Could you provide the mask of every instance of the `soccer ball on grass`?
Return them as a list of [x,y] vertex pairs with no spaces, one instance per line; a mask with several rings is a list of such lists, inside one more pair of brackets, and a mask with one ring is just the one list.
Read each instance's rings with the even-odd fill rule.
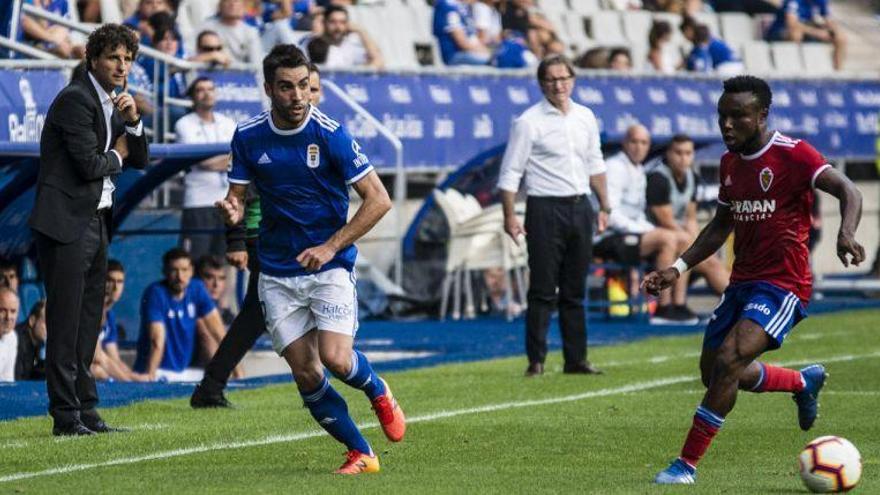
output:
[[800,475],[808,489],[817,493],[828,493],[845,492],[855,487],[861,476],[862,466],[860,453],[852,443],[842,437],[832,436],[822,436],[809,443],[799,455]]

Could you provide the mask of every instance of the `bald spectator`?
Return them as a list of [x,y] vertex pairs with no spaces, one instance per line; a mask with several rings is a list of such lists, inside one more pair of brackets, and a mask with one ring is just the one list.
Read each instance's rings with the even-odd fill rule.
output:
[[39,300],[34,304],[25,321],[19,324],[16,328],[18,343],[18,349],[15,368],[15,380],[45,380],[45,349],[47,335],[45,311],[45,300]]
[[[594,252],[598,256],[630,265],[638,264],[641,259],[653,259],[656,266],[669,266],[688,247],[690,239],[689,235],[653,225],[646,216],[646,176],[643,163],[650,149],[651,139],[649,132],[643,125],[630,126],[623,141],[623,150],[606,160],[608,196],[611,210],[607,232],[599,236]],[[660,296],[658,307],[651,321],[656,324],[697,324],[698,318],[687,310],[686,302],[687,281],[680,280],[671,292],[667,291]]]
[[7,287],[0,287],[0,382],[12,382],[15,378],[15,368],[18,350],[18,336],[15,330],[19,309],[19,299],[16,293]]
[[260,64],[263,57],[263,50],[259,32],[255,27],[248,25],[245,21],[245,6],[243,0],[220,0],[218,7],[218,12],[217,16],[207,20],[201,27],[201,31],[208,30],[216,32],[224,42],[227,50],[235,62]]

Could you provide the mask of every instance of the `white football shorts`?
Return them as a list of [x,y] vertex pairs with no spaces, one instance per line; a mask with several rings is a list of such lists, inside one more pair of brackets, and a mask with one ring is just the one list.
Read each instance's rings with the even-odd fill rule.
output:
[[357,300],[354,273],[341,267],[314,274],[290,277],[276,277],[261,273],[259,277],[258,291],[268,331],[272,338],[274,350],[280,355],[286,347],[316,327],[321,331],[340,333],[354,337],[358,329],[357,310]]

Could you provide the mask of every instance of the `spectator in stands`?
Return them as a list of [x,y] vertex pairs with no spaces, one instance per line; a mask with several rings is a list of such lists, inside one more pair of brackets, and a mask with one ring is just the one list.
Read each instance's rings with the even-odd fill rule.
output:
[[623,47],[619,47],[611,50],[608,57],[608,68],[614,71],[623,72],[629,72],[633,69],[631,55],[629,49]]
[[501,14],[497,7],[502,0],[477,0],[472,7],[474,21],[477,37],[481,43],[488,47],[494,47],[501,43],[502,37],[502,25]]
[[120,334],[119,327],[112,308],[121,298],[125,284],[125,274],[123,265],[118,260],[110,259],[108,263],[101,333],[99,337],[94,359],[90,369],[95,378],[103,380],[112,379],[119,381],[149,381],[147,375],[133,372],[120,356],[118,343]]
[[[0,258],[0,287],[7,287],[17,294],[19,294],[20,282],[20,277],[18,271],[18,266],[16,263],[4,258]],[[23,308],[20,307],[17,324],[24,321],[24,315]]]
[[[228,153],[222,153],[193,165],[184,178],[184,192],[181,228],[180,246],[189,252],[191,256],[198,258],[206,254],[221,256],[226,252],[224,236],[225,229],[224,222],[213,203],[224,198],[228,187],[226,175],[229,162]],[[187,93],[192,101],[192,111],[179,119],[174,126],[178,144],[193,144],[230,143],[237,126],[233,120],[214,110],[216,103],[216,92],[214,83],[210,78],[203,76],[196,79],[190,86]],[[190,231],[211,229],[216,232],[208,233]]]
[[224,47],[222,40],[216,32],[209,30],[203,30],[198,35],[196,41],[196,54],[190,57],[189,60],[199,62],[204,62],[211,64],[212,68],[219,66],[228,67],[232,61],[231,57]]
[[521,33],[526,39],[531,51],[538,59],[542,59],[551,54],[562,54],[565,50],[565,46],[559,39],[555,27],[538,8],[533,0],[507,0],[502,13],[502,25],[505,30]]
[[348,11],[344,7],[332,6],[327,8],[323,16],[323,33],[322,37],[328,44],[328,53],[324,63],[327,67],[336,68],[346,68],[354,66],[365,66],[380,70],[384,65],[384,60],[378,47],[366,31],[350,24]]
[[[70,30],[64,26],[26,14],[22,14],[21,19],[21,37],[23,41],[32,43],[37,47],[43,50],[48,51],[62,58],[73,59],[82,59],[85,55],[85,46],[81,44],[75,44],[71,38]],[[23,3],[33,5],[49,12],[70,19],[68,0],[24,0]]]
[[18,348],[18,336],[15,330],[19,309],[19,299],[16,293],[11,289],[7,287],[0,287],[0,382],[10,382],[15,380],[15,370]]
[[742,73],[745,69],[742,62],[736,53],[727,43],[711,34],[708,26],[698,23],[693,17],[685,16],[680,27],[682,34],[693,46],[686,63],[687,70],[692,72],[715,73],[728,76]]
[[608,69],[610,53],[609,49],[605,47],[594,47],[585,52],[577,59],[576,64],[577,67],[585,69]]
[[145,46],[152,46],[152,41],[154,37],[154,25],[150,23],[150,19],[154,14],[162,12],[172,14],[173,12],[170,4],[168,0],[140,0],[136,12],[122,23],[132,28],[140,33],[141,37],[140,43]]
[[[648,170],[646,194],[649,219],[655,225],[662,228],[687,234],[689,245],[694,241],[699,233],[697,221],[697,195],[698,179],[692,167],[694,160],[695,149],[693,140],[687,135],[679,134],[672,138],[662,160]],[[728,287],[730,273],[717,255],[712,255],[693,269],[704,276],[710,288],[719,295]]]
[[45,348],[47,333],[45,315],[45,300],[39,300],[32,307],[25,321],[17,325],[15,331],[17,335],[18,344],[15,368],[15,380],[45,380]]
[[235,316],[224,300],[226,295],[227,287],[227,281],[226,266],[221,257],[213,255],[204,255],[198,259],[196,266],[196,273],[198,278],[202,281],[219,312],[224,325],[228,327],[232,322]]
[[[641,259],[654,259],[655,266],[669,266],[681,252],[688,247],[689,235],[653,225],[646,216],[646,177],[643,163],[650,149],[650,134],[643,125],[633,125],[628,129],[623,142],[623,150],[606,160],[608,197],[611,210],[608,229],[605,233],[598,235],[594,253],[598,256],[628,265],[637,265]],[[659,305],[651,321],[657,324],[679,323],[684,324],[697,324],[698,318],[690,312],[685,304],[687,285],[686,281],[677,284],[671,296],[668,292],[660,296]]]
[[[163,254],[163,265],[164,279],[153,283],[145,290],[141,303],[141,325],[134,371],[148,375],[150,380],[184,381],[201,380],[201,371],[188,369],[196,348],[197,322],[202,321],[209,332],[222,336],[225,332],[220,316],[203,283],[197,279],[193,280],[193,265],[189,254],[178,248],[174,248]],[[216,352],[216,346],[210,353]]]
[[263,25],[262,42],[264,47],[271,47],[277,44],[295,44],[299,41],[295,31],[312,31],[313,27],[321,25],[321,20],[324,8],[310,0],[262,0],[262,21]]
[[225,43],[226,48],[235,62],[259,64],[263,56],[263,50],[259,32],[255,27],[249,25],[244,21],[245,11],[243,0],[220,0],[218,7],[218,15],[208,20],[201,26],[200,31],[209,30],[216,32]]
[[845,61],[846,37],[838,25],[830,16],[829,0],[783,0],[782,5],[777,12],[776,17],[766,33],[768,41],[817,42],[831,43],[833,47],[833,65],[836,70],[841,70]]
[[671,43],[672,37],[672,26],[668,21],[654,21],[648,36],[649,46],[648,60],[651,68],[657,72],[664,74],[672,74],[682,67],[681,55]]
[[491,50],[479,40],[469,6],[473,4],[474,0],[437,0],[434,6],[433,21],[433,34],[437,38],[443,61],[446,65],[485,65],[489,63],[491,56]]

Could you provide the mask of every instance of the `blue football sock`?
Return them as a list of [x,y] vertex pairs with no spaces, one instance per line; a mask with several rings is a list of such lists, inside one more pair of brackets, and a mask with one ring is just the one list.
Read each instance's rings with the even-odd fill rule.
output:
[[348,450],[356,450],[366,454],[373,455],[369,444],[357,428],[349,414],[346,402],[343,398],[330,384],[325,376],[317,389],[309,392],[301,392],[300,394],[305,404],[317,422],[335,439],[346,446]]
[[367,396],[371,401],[384,394],[385,390],[384,384],[373,370],[366,356],[357,350],[353,350],[351,358],[351,370],[347,376],[336,376],[343,382],[352,387],[364,391]]

